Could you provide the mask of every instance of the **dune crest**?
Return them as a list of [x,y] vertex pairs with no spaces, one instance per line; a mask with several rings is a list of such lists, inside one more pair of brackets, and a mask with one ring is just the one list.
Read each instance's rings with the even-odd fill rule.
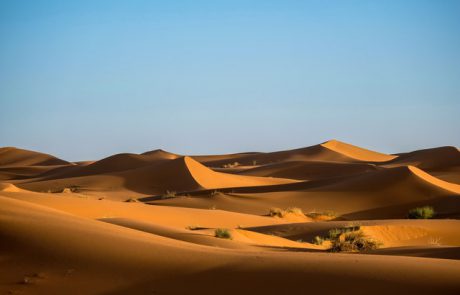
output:
[[330,140],[319,145],[330,150],[344,155],[351,158],[362,161],[375,162],[384,162],[392,160],[398,157],[396,156],[390,155],[377,152],[366,149],[336,140]]
[[190,157],[184,157],[183,160],[189,172],[195,181],[202,187],[206,189],[237,187],[282,184],[287,183],[292,183],[297,181],[286,179],[257,177],[236,175],[218,172],[213,171]]

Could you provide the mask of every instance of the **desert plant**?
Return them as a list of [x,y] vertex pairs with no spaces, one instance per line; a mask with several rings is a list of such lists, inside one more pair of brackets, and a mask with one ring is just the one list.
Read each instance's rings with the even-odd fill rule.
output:
[[341,234],[331,241],[332,245],[330,251],[333,252],[358,252],[371,250],[376,249],[380,246],[380,243],[373,239],[367,236],[360,230],[354,231],[346,232]]
[[301,208],[293,207],[291,207],[285,210],[288,214],[289,213],[300,215],[304,215],[304,214]]
[[322,245],[324,243],[325,239],[319,236],[315,236],[312,242],[314,244],[318,245]]
[[221,167],[226,168],[233,168],[241,165],[240,164],[239,162],[233,162],[235,163],[231,163],[225,164]]
[[269,216],[274,217],[284,217],[286,213],[286,211],[279,208],[273,207],[275,208],[270,208],[269,212]]
[[435,213],[433,207],[429,206],[425,206],[423,207],[419,207],[409,210],[407,217],[410,219],[430,219],[434,217]]
[[329,220],[334,218],[338,216],[332,211],[327,211],[319,212],[313,211],[306,214],[305,215],[313,219],[325,219]]
[[329,229],[328,235],[328,239],[333,240],[339,237],[342,233],[343,232],[339,229],[335,228],[330,230]]
[[166,199],[175,198],[177,195],[175,191],[171,191],[167,190],[165,194],[161,196],[161,199]]
[[269,216],[274,217],[279,217],[281,218],[286,216],[287,214],[304,215],[302,209],[295,207],[291,207],[286,209],[282,209],[274,207],[269,209]]
[[224,239],[232,239],[232,235],[229,229],[223,228],[217,228],[215,231],[215,237],[221,238]]

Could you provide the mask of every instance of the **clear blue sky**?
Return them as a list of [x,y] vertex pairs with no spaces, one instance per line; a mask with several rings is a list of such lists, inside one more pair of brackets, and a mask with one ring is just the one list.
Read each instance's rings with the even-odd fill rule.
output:
[[460,1],[283,1],[229,1],[42,1],[0,0],[0,146],[14,146],[47,152],[69,160],[95,159],[119,152],[139,152],[159,148],[186,154],[196,154],[253,151],[267,151],[307,146],[333,138],[385,152],[398,152],[443,145],[460,145]]

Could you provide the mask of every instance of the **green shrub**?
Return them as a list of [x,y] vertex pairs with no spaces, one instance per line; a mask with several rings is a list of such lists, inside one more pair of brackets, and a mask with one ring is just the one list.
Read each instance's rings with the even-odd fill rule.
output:
[[426,206],[422,207],[418,207],[410,210],[407,217],[410,219],[430,219],[434,217],[435,213],[433,207],[429,206]]
[[221,238],[224,239],[232,239],[232,235],[229,229],[223,228],[217,228],[215,231],[215,237]]

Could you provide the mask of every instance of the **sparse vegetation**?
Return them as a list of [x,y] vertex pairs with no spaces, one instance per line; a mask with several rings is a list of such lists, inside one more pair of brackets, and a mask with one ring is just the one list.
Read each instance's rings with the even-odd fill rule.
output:
[[289,213],[300,215],[305,215],[302,210],[301,208],[295,207],[291,207],[286,209],[286,212]]
[[380,243],[373,239],[365,235],[361,230],[354,231],[346,232],[341,234],[331,241],[332,245],[330,249],[331,252],[359,252],[377,249],[380,245]]
[[408,215],[407,217],[410,219],[430,219],[434,217],[435,213],[433,207],[429,206],[425,206],[423,207],[419,207],[409,210]]
[[332,211],[328,211],[318,212],[315,211],[304,214],[306,215],[306,216],[316,220],[329,220],[333,219],[337,217],[336,213]]
[[241,165],[240,164],[239,162],[233,162],[235,163],[231,163],[225,164],[221,167],[226,168],[233,168]]
[[274,217],[279,217],[281,218],[286,216],[287,214],[304,215],[302,209],[295,207],[291,207],[286,209],[282,209],[274,207],[275,208],[270,208],[269,212],[269,216]]
[[324,243],[325,239],[319,236],[315,236],[312,242],[314,244],[318,245],[322,245]]
[[284,217],[285,213],[286,213],[285,210],[283,210],[279,208],[270,208],[269,212],[269,216],[274,217]]
[[326,241],[330,242],[330,246],[329,251],[334,252],[359,252],[371,250],[376,249],[380,247],[381,243],[365,235],[363,231],[361,230],[359,225],[351,225],[342,228],[338,228],[332,229],[328,232],[328,237],[315,236],[312,243],[318,245],[323,245]]
[[167,190],[165,194],[161,196],[161,199],[168,199],[177,197],[177,193],[175,191],[171,191]]
[[217,228],[215,231],[215,237],[221,238],[224,239],[232,239],[232,235],[229,229],[223,228]]

